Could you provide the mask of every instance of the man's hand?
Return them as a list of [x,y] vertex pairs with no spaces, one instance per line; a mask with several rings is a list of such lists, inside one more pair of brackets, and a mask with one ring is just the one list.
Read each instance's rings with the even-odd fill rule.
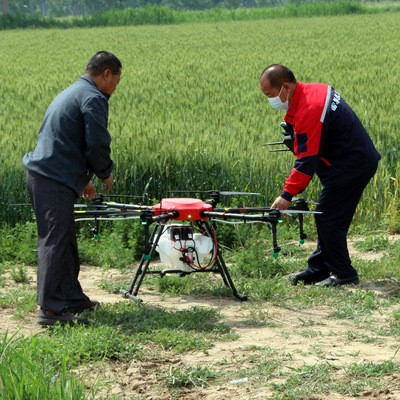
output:
[[280,196],[278,196],[275,200],[271,206],[271,208],[282,210],[287,210],[291,202],[286,200]]
[[103,192],[107,193],[108,192],[110,191],[113,185],[114,181],[113,175],[111,173],[110,176],[108,178],[102,179],[101,180],[102,182],[105,186],[103,190]]
[[81,195],[85,200],[89,200],[93,199],[96,195],[96,189],[91,180],[89,182],[83,190],[82,195]]

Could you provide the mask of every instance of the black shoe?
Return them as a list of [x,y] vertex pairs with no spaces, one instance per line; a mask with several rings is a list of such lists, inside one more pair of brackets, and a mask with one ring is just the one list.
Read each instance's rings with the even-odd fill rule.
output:
[[331,275],[326,279],[319,282],[315,283],[315,286],[324,287],[331,287],[345,285],[350,285],[348,284],[356,285],[360,282],[358,276],[354,276],[350,278],[340,278],[334,275]]
[[88,325],[89,321],[86,319],[74,316],[73,314],[68,312],[56,313],[50,310],[46,310],[42,308],[38,311],[37,321],[36,321],[39,325],[46,326],[50,326],[54,325],[58,323],[62,325],[68,325],[79,324]]
[[292,285],[297,285],[297,283],[301,282],[305,285],[311,285],[316,283],[329,277],[329,272],[322,272],[320,271],[316,272],[312,272],[306,269],[306,270],[296,273],[292,274],[288,276],[288,279]]
[[80,300],[71,302],[68,306],[65,307],[64,311],[67,312],[74,314],[78,314],[86,310],[93,310],[101,304],[99,302],[94,300],[90,300],[87,296],[84,300]]

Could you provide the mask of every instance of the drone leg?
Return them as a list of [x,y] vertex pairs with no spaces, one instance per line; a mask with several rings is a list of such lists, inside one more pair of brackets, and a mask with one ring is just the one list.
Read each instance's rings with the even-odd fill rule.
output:
[[230,287],[234,296],[240,300],[245,302],[248,298],[247,296],[238,292],[235,287],[228,270],[225,262],[219,250],[218,251],[217,257],[215,262],[217,267],[218,272],[220,273],[224,282],[226,286]]
[[274,251],[273,256],[274,258],[278,257],[278,254],[281,249],[278,245],[277,240],[277,224],[274,220],[272,223],[271,221],[271,230],[272,234],[273,246]]
[[120,293],[126,298],[128,298],[134,301],[141,301],[137,296],[137,294],[139,290],[139,288],[148,269],[149,264],[149,260],[147,258],[146,260],[146,255],[144,254],[141,259],[137,269],[133,280],[130,286],[129,290],[120,289]]
[[128,291],[120,290],[120,292],[125,298],[129,298],[136,301],[141,301],[137,296],[140,287],[146,273],[148,273],[150,263],[159,240],[163,231],[163,224],[157,224],[154,229],[145,246],[144,253],[141,259],[135,274],[134,278]]
[[304,240],[308,237],[307,236],[304,232],[304,231],[303,215],[299,214],[299,221],[300,239],[300,243],[303,244],[304,244]]
[[[216,248],[217,253],[215,263],[216,269],[220,274],[222,278],[225,285],[231,288],[233,295],[237,298],[242,301],[246,301],[248,299],[247,296],[237,292],[228,270],[220,249],[219,250],[218,246],[216,242]],[[205,229],[209,237],[214,237],[214,239],[217,243],[217,241],[215,234],[215,228],[211,227],[211,225],[207,222],[198,224]]]

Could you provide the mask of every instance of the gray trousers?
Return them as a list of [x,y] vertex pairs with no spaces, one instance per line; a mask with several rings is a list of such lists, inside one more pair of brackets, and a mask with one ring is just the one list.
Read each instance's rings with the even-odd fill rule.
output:
[[78,279],[80,268],[74,216],[74,204],[77,197],[75,192],[64,185],[35,173],[28,171],[26,176],[28,192],[30,197],[36,218],[38,237],[38,258],[37,281],[38,304],[45,309],[60,313],[67,305],[73,305],[73,302],[86,299]]

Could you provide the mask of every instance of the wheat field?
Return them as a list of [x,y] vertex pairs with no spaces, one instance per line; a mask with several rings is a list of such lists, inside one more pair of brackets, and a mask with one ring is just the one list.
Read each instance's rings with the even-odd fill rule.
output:
[[[1,191],[0,221],[11,223],[29,218],[31,209],[14,204],[27,203],[22,156],[34,148],[38,131],[46,108],[56,94],[78,78],[83,73],[88,59],[94,52],[104,49],[114,52],[124,64],[121,83],[110,101],[109,129],[113,138],[112,153],[116,164],[114,193],[142,196],[146,192],[152,198],[168,197],[174,190],[200,190],[217,189],[261,192],[258,201],[268,204],[281,191],[282,183],[293,165],[293,156],[288,153],[270,153],[265,143],[281,139],[279,124],[283,115],[273,110],[259,90],[258,79],[263,69],[271,63],[281,63],[290,67],[298,80],[305,82],[316,81],[330,83],[351,104],[369,131],[382,155],[382,161],[377,174],[368,188],[357,212],[356,219],[371,224],[385,224],[395,231],[398,205],[398,142],[400,103],[398,99],[399,78],[397,64],[400,57],[398,12],[374,15],[357,15],[333,17],[291,18],[257,21],[236,21],[163,26],[0,31],[0,53],[1,87],[0,91]],[[303,196],[315,200],[320,187],[315,177]]]

